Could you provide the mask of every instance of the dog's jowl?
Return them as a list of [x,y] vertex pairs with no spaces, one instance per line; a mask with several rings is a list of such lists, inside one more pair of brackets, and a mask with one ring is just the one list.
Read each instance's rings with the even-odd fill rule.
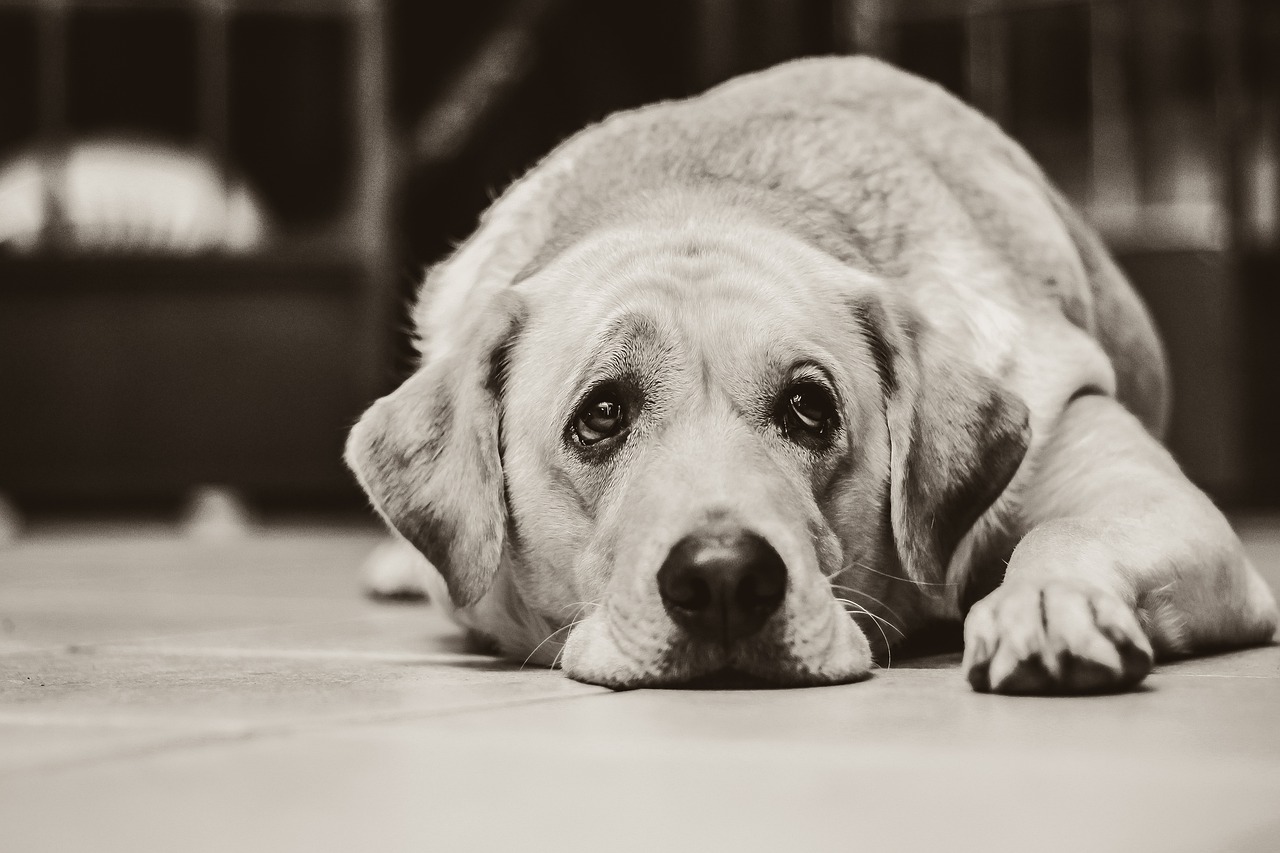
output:
[[1098,241],[1020,148],[986,120],[936,87],[868,58],[804,60],[733,81],[697,98],[619,114],[565,142],[494,203],[474,237],[429,273],[415,317],[421,357],[417,372],[364,415],[349,439],[347,461],[401,542],[381,553],[380,578],[413,576],[439,588],[459,621],[515,659],[562,666],[573,679],[619,687],[701,684],[727,676],[788,686],[856,681],[925,623],[964,620],[964,673],[976,689],[1000,692],[1080,692],[1121,689],[1143,679],[1155,658],[1271,639],[1277,607],[1224,518],[1159,445],[1168,403],[1163,352],[1145,310]]

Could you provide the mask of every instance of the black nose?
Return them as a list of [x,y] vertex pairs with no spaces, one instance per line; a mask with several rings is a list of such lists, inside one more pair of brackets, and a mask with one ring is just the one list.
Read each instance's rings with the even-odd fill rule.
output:
[[786,592],[786,568],[778,553],[760,536],[736,528],[701,530],[680,540],[672,549],[657,574],[658,587],[666,610],[673,620],[692,635],[728,644],[756,633],[781,604]]

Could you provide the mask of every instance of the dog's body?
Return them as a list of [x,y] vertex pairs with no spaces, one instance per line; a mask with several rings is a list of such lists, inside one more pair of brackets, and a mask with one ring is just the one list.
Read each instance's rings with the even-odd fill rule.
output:
[[939,89],[868,58],[805,60],[728,83],[696,99],[620,114],[566,142],[494,204],[473,239],[431,272],[417,316],[423,367],[398,390],[375,405],[352,433],[347,458],[379,510],[408,542],[380,562],[411,566],[410,543],[440,570],[459,619],[515,657],[562,665],[573,678],[618,686],[679,683],[728,669],[783,684],[856,680],[896,642],[930,620],[965,618],[965,671],[976,688],[1009,692],[1117,689],[1142,679],[1153,657],[1270,640],[1276,628],[1276,605],[1223,518],[1157,443],[1167,414],[1167,382],[1160,345],[1144,309],[1105,251],[1022,151],[993,125]]

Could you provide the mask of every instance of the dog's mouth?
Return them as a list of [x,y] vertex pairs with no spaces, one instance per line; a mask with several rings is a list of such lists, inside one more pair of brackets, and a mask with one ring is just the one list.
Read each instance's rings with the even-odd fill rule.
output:
[[620,689],[649,688],[733,690],[802,687],[851,683],[867,678],[874,661],[864,634],[833,599],[825,609],[800,611],[804,618],[780,612],[754,635],[729,644],[695,636],[659,618],[625,619],[600,608],[574,626],[566,639],[560,661],[566,674],[576,680]]
[[713,672],[696,676],[681,682],[664,685],[668,689],[711,690],[716,691],[765,690],[790,689],[808,687],[830,686],[836,684],[857,682],[870,676],[868,672],[838,680],[793,675],[773,676],[759,674],[732,668],[727,668]]
[[730,668],[694,677],[683,683],[670,685],[678,689],[720,690],[746,690],[777,689],[785,685],[762,676]]
[[623,690],[640,688],[678,690],[721,691],[746,691],[791,689],[830,686],[859,682],[870,677],[870,670],[852,671],[838,674],[780,670],[776,672],[755,672],[734,667],[727,667],[694,675],[673,672],[632,676],[624,681],[608,678],[573,676],[581,680]]

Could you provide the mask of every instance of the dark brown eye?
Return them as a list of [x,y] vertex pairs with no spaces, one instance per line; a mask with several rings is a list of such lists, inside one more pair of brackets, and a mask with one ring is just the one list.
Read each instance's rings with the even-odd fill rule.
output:
[[592,394],[580,407],[575,416],[574,431],[579,443],[589,446],[620,434],[626,426],[625,410],[621,402],[606,394]]
[[835,403],[827,389],[816,382],[798,382],[789,386],[780,397],[779,424],[786,435],[793,440],[822,437],[828,434],[836,424]]

